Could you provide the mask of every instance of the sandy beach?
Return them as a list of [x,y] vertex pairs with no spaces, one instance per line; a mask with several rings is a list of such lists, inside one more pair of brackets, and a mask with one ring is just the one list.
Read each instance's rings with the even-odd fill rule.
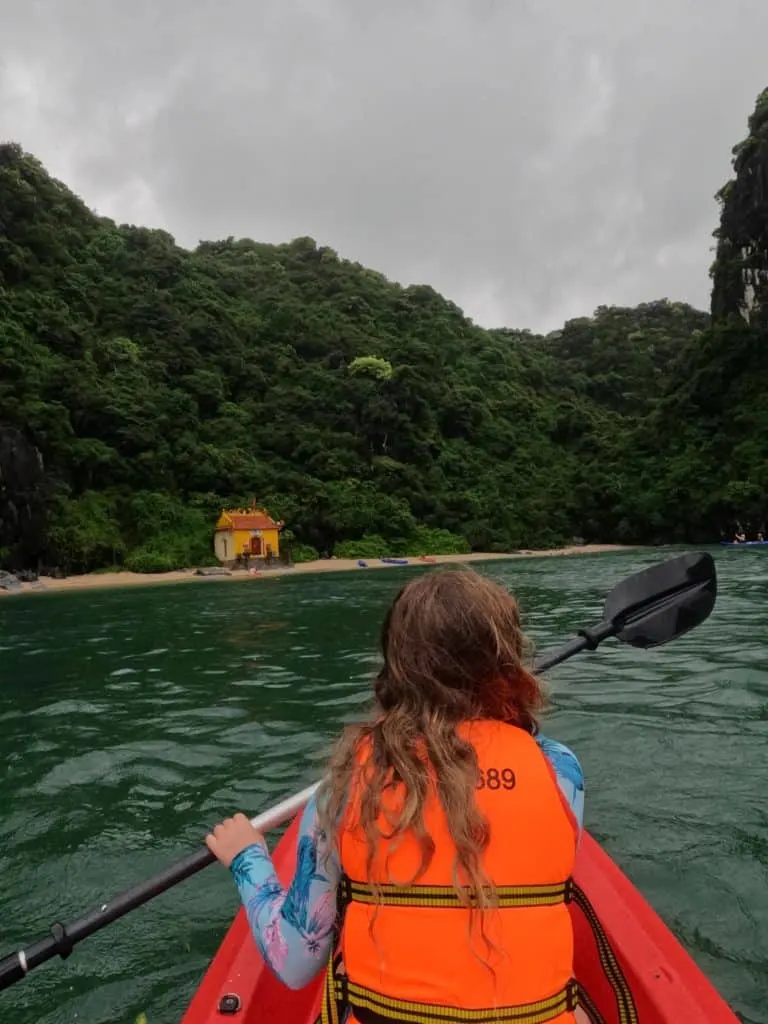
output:
[[[198,576],[193,569],[153,574],[143,574],[128,572],[95,573],[59,579],[44,577],[37,583],[22,584],[20,591],[0,591],[0,596],[24,593],[40,593],[188,582],[233,581],[249,581],[256,583],[263,578],[312,573],[353,571],[364,572],[373,569],[390,569],[398,567],[375,560],[368,560],[367,569],[361,569],[355,559],[324,559],[297,564],[291,567],[282,566],[260,571],[254,575],[242,570],[233,572],[231,576]],[[427,563],[462,563],[482,561],[565,556],[592,554],[632,549],[626,545],[595,544],[547,550],[523,550],[512,553],[479,553],[431,556]],[[422,565],[426,562],[418,558],[408,558],[409,565]]]

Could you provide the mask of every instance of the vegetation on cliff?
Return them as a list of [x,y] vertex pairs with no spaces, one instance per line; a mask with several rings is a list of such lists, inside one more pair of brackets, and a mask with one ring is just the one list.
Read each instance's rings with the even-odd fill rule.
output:
[[10,567],[46,562],[78,571],[116,564],[147,568],[211,561],[211,528],[222,505],[246,504],[253,497],[289,525],[300,551],[343,554],[552,546],[573,539],[636,542],[713,539],[736,518],[763,521],[768,477],[768,377],[764,362],[768,219],[768,93],[761,95],[745,141],[735,149],[734,178],[720,193],[722,216],[713,275],[713,317],[667,299],[629,309],[604,307],[544,338],[512,330],[484,331],[428,286],[401,287],[305,237],[277,246],[232,238],[183,251],[166,232],[116,224],[97,216],[16,144],[0,145],[0,562]]

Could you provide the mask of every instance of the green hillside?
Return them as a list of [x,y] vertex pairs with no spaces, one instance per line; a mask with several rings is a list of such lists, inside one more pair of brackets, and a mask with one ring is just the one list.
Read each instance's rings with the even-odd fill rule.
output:
[[768,477],[768,378],[761,356],[766,338],[763,285],[768,268],[768,100],[762,95],[747,138],[735,151],[735,178],[721,192],[722,221],[713,276],[713,325],[707,314],[665,299],[630,309],[604,307],[544,338],[512,330],[484,331],[428,286],[402,287],[304,237],[278,247],[234,238],[182,250],[166,232],[121,225],[97,216],[16,144],[0,145],[0,562],[8,567],[62,564],[70,572],[117,564],[149,569],[211,560],[211,528],[222,505],[256,500],[288,524],[298,543],[325,553],[547,547],[572,540],[634,542],[714,539],[736,519],[763,521]]

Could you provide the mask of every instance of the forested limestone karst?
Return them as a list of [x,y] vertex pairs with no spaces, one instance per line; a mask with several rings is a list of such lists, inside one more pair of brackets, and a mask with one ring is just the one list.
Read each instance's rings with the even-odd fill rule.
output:
[[746,140],[734,149],[734,178],[720,191],[721,217],[713,275],[712,316],[666,299],[628,308],[603,307],[543,338],[525,331],[481,329],[429,286],[403,287],[305,237],[279,246],[232,238],[184,250],[166,232],[116,224],[94,213],[16,144],[0,145],[0,564],[11,567],[59,564],[73,572],[118,564],[148,570],[212,561],[212,527],[221,508],[257,501],[286,522],[297,558],[316,551],[350,555],[553,546],[579,536],[588,541],[650,542],[715,540],[737,520],[760,528],[768,499],[768,377],[765,360],[768,298],[768,91],[759,97]]

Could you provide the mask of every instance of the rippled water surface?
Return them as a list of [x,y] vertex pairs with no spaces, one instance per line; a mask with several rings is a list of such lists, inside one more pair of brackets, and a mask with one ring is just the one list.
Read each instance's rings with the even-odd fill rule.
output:
[[[195,848],[210,824],[239,808],[254,813],[314,779],[340,720],[353,715],[366,695],[376,656],[377,631],[386,606],[404,579],[418,568],[365,573],[201,583],[60,595],[35,594],[0,599],[0,954],[28,944],[57,920],[68,920]],[[554,670],[551,680],[557,706],[546,729],[577,749],[587,774],[587,825],[657,909],[746,1022],[768,1024],[768,552],[716,551],[721,595],[708,623],[666,648],[644,653],[609,643]],[[214,866],[79,945],[70,960],[47,963],[0,997],[0,1020],[23,1024],[131,1024],[142,1010],[151,1024],[176,1024],[238,904],[228,873]],[[557,644],[599,617],[604,592],[626,575],[671,553],[634,553],[487,563],[482,568],[518,593],[529,632],[540,649]]]

